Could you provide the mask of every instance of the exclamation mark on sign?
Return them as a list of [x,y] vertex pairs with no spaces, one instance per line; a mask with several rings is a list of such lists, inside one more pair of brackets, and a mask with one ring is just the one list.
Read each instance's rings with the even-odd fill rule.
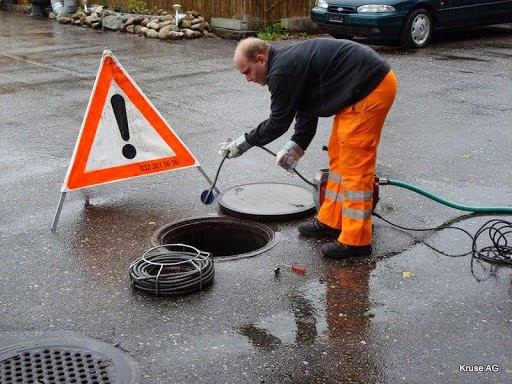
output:
[[[128,126],[128,122],[126,110],[125,101],[123,96],[119,94],[114,94],[111,98],[111,103],[121,135],[121,136],[124,141],[128,141],[130,139],[130,135]],[[122,153],[125,158],[129,159],[133,159],[136,155],[136,149],[133,145],[129,144],[125,144],[122,149]]]

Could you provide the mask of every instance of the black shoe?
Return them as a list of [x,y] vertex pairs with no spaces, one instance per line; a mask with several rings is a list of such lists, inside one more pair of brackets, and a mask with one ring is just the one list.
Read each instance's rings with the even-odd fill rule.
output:
[[330,243],[324,244],[322,247],[322,252],[325,257],[333,259],[340,259],[349,257],[360,256],[367,256],[371,255],[372,251],[372,245],[360,246],[353,246],[344,244],[337,241]]
[[321,222],[315,217],[311,222],[298,225],[298,230],[301,235],[309,237],[337,237],[341,234],[341,230],[333,228]]

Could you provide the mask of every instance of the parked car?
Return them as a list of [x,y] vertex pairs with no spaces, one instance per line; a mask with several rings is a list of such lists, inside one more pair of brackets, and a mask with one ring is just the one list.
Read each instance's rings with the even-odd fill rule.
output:
[[364,37],[399,41],[404,46],[414,48],[422,48],[428,44],[434,31],[439,30],[512,22],[512,0],[317,0],[315,6],[311,11],[311,19],[323,30],[338,38]]

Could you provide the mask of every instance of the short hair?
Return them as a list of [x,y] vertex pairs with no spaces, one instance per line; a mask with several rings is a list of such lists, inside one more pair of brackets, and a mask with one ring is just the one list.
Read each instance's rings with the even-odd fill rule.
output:
[[267,55],[270,49],[270,44],[266,41],[253,37],[248,37],[248,38],[241,40],[238,44],[235,51],[235,55],[240,54],[244,56],[251,62],[255,62],[256,58],[259,54],[263,54]]

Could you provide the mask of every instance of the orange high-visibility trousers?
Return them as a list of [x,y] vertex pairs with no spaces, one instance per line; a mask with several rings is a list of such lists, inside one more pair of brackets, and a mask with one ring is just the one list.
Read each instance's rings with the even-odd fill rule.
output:
[[329,174],[324,201],[318,214],[319,221],[332,227],[343,230],[338,239],[343,244],[357,246],[371,245],[372,240],[372,223],[371,219],[372,209],[374,175],[376,166],[377,150],[384,122],[396,96],[397,82],[394,74],[391,70],[376,88],[366,98],[351,106],[343,109],[335,116],[330,139],[328,145],[328,154],[330,159]]

